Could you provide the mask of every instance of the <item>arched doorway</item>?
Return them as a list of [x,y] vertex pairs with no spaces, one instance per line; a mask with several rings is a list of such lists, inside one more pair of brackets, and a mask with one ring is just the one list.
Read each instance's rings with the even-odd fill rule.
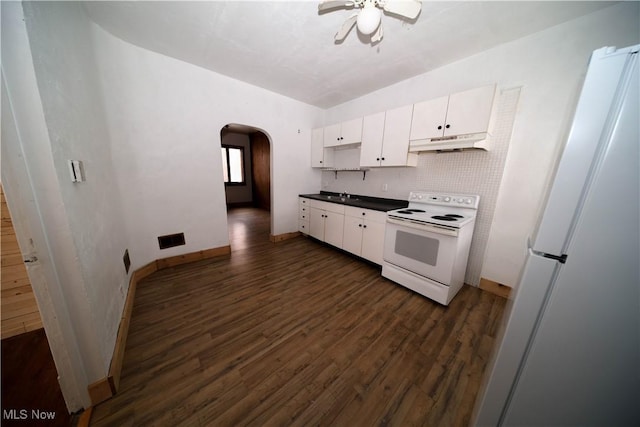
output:
[[230,242],[232,250],[246,247],[253,242],[269,240],[271,219],[270,215],[271,207],[271,149],[269,137],[261,130],[250,126],[238,124],[227,124],[222,128],[220,133],[227,212]]

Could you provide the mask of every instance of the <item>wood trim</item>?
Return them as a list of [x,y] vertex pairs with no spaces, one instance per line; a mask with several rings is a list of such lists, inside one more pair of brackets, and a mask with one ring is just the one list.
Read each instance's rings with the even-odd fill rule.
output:
[[273,243],[281,242],[282,241],[297,237],[298,236],[302,234],[298,231],[294,232],[284,233],[283,234],[275,235],[270,235],[270,241]]
[[488,279],[482,278],[480,280],[479,288],[483,290],[502,297],[508,299],[511,291],[510,287]]
[[112,397],[115,393],[112,382],[107,378],[103,378],[91,384],[89,384],[88,389],[92,405],[94,406]]
[[231,249],[229,245],[221,247],[208,249],[186,254],[171,257],[158,260],[156,262],[158,270],[192,262],[224,255],[227,255],[231,253]]
[[93,406],[90,407],[84,410],[80,416],[78,420],[77,427],[89,427],[92,414],[93,410]]
[[130,320],[132,314],[136,288],[138,280],[138,276],[135,272],[131,277],[122,316],[120,322],[113,355],[110,366],[108,377],[113,386],[113,393],[115,393],[119,387],[120,376],[122,368]]
[[110,398],[116,394],[119,385],[130,320],[132,315],[137,284],[141,280],[159,270],[170,267],[192,262],[230,254],[232,248],[228,245],[221,247],[208,249],[195,252],[162,259],[154,261],[138,269],[132,273],[130,280],[124,307],[119,326],[108,376],[93,383],[88,386],[88,391],[91,399],[92,405],[96,405]]
[[140,281],[150,275],[159,270],[158,269],[157,261],[153,261],[148,264],[138,269],[132,273],[132,280],[135,278],[136,281]]

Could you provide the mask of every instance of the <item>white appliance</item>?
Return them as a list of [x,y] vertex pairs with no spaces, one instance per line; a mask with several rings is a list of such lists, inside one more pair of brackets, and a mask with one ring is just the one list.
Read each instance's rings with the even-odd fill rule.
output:
[[567,141],[519,283],[514,301],[505,312],[507,320],[493,360],[489,363],[484,388],[477,402],[474,424],[479,426],[572,425],[640,426],[640,169],[638,45],[624,49],[602,48],[593,53]]
[[478,195],[441,194],[419,191],[410,193],[408,207],[388,212],[385,232],[384,257],[382,272],[383,276],[438,302],[447,306],[463,284],[479,200]]

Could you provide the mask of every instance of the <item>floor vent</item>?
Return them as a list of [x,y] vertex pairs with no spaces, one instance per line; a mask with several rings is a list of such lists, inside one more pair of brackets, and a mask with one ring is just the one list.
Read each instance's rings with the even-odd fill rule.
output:
[[177,246],[185,245],[185,240],[184,233],[176,233],[178,234],[167,235],[158,237],[159,247],[160,249],[164,249]]

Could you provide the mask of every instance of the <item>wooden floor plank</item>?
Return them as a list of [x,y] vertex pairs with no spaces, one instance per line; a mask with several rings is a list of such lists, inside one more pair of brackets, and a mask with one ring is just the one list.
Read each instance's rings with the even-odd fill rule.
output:
[[269,212],[242,207],[229,213],[231,255],[160,270],[139,282],[126,347],[119,394],[94,408],[91,425],[183,425],[187,426],[266,425],[467,425],[504,306],[504,299],[466,285],[447,308],[380,277],[380,268],[304,236],[273,244],[269,239]]

